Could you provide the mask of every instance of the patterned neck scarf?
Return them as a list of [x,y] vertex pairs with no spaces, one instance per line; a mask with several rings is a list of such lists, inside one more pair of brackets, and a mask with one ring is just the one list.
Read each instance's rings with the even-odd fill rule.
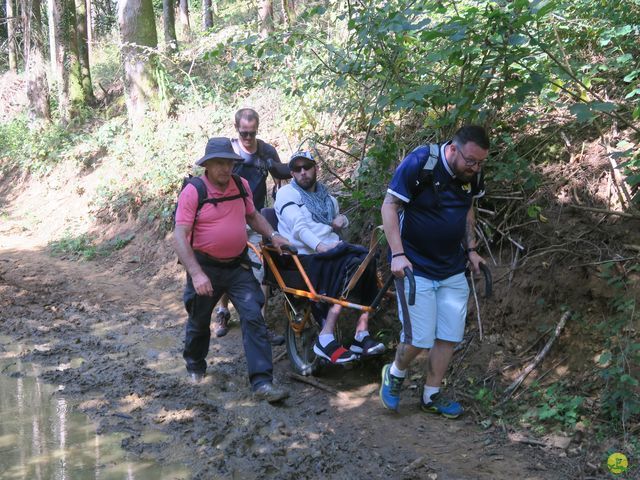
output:
[[328,225],[330,226],[335,216],[335,208],[328,191],[324,185],[316,181],[316,188],[315,192],[306,191],[295,182],[295,180],[292,180],[291,184],[301,195],[302,202],[310,212],[314,221]]

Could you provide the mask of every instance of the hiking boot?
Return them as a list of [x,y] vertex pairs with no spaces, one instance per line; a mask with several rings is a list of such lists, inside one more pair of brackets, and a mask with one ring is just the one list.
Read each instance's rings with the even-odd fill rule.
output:
[[421,396],[420,407],[422,411],[432,413],[440,414],[447,418],[454,419],[460,416],[464,411],[464,410],[460,403],[447,399],[439,392],[432,395],[430,402],[424,403],[422,393]]
[[382,381],[379,394],[384,407],[394,411],[398,411],[400,398],[400,391],[404,378],[395,376],[390,373],[391,364],[386,364],[382,370]]
[[216,322],[215,333],[216,337],[220,338],[225,336],[228,332],[229,328],[228,326],[230,318],[230,312],[227,310],[218,309],[216,313],[215,322]]
[[188,376],[190,381],[194,384],[198,384],[202,382],[205,377],[205,373],[188,371]]
[[276,403],[285,399],[289,397],[288,391],[282,389],[275,386],[270,382],[262,384],[254,390],[253,394],[256,399],[261,400],[265,400],[270,403]]
[[267,336],[269,343],[273,346],[280,346],[284,344],[285,342],[285,337],[276,333],[272,330],[269,328],[267,328]]

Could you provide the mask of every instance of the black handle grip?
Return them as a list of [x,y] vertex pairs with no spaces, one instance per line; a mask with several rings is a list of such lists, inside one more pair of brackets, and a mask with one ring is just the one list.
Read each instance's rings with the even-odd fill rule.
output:
[[293,255],[297,255],[298,253],[298,248],[292,245],[282,245],[281,248],[282,251],[286,251],[292,254]]
[[408,304],[412,307],[415,303],[416,289],[416,285],[415,278],[411,269],[405,266],[404,271],[406,277],[407,277],[409,284],[409,293]]
[[485,279],[485,291],[484,298],[489,298],[492,294],[492,276],[491,272],[489,268],[485,263],[481,262],[479,265],[480,269],[484,275]]

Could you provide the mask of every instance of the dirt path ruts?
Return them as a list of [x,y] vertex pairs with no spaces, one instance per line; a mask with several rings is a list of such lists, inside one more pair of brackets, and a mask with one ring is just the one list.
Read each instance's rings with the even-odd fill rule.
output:
[[[66,386],[59,394],[67,396],[95,421],[100,432],[123,431],[129,435],[122,444],[130,452],[162,462],[188,463],[195,478],[337,478],[546,479],[571,478],[567,465],[528,446],[506,444],[500,431],[480,431],[471,414],[456,422],[419,413],[416,393],[410,389],[403,393],[403,409],[399,415],[390,414],[381,407],[377,398],[378,366],[331,371],[321,380],[342,392],[337,396],[288,380],[286,359],[275,364],[276,380],[291,390],[293,396],[280,408],[254,402],[249,393],[239,329],[235,328],[222,340],[213,339],[209,356],[209,374],[204,384],[192,385],[186,380],[181,355],[184,317],[177,290],[161,291],[142,280],[108,271],[99,262],[75,262],[55,260],[33,238],[20,240],[13,229],[11,238],[0,236],[0,333],[27,347],[22,359],[50,367],[42,376],[48,381]],[[168,439],[145,444],[143,434],[151,430],[163,432]],[[283,347],[273,349],[276,356]]]

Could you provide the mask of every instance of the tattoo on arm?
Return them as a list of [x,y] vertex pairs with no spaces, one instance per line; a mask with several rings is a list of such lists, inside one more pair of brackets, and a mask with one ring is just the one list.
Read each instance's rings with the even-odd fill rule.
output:
[[402,200],[388,193],[387,193],[383,201],[384,204],[392,204],[400,206],[404,205],[403,204]]
[[476,224],[475,220],[475,216],[472,209],[470,211],[466,218],[465,243],[467,248],[476,247],[475,223]]

